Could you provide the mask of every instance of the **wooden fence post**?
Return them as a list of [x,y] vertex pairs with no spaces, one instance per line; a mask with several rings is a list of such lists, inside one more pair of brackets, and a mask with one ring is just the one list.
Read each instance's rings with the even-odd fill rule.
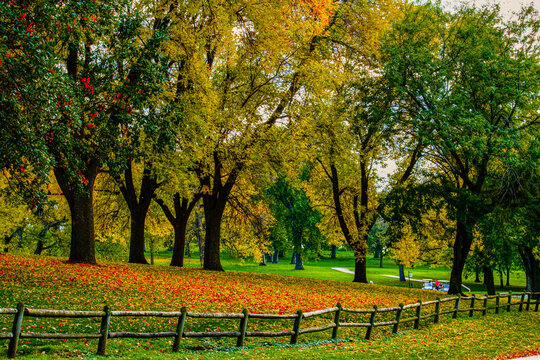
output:
[[519,307],[519,312],[522,312],[523,308],[524,300],[525,296],[525,292],[524,291],[521,295]]
[[294,334],[291,337],[290,343],[292,344],[296,344],[297,343],[300,327],[301,322],[303,315],[303,314],[302,310],[298,310],[297,313],[297,318],[296,318],[294,323],[293,330]]
[[531,297],[532,293],[530,292],[527,293],[527,298],[526,311],[529,311],[530,309]]
[[469,317],[472,317],[474,314],[474,309],[476,296],[473,294],[471,301],[469,313]]
[[458,294],[458,296],[455,303],[454,311],[452,317],[454,319],[456,319],[458,314],[459,309],[461,300],[461,294]]
[[435,312],[434,323],[438,323],[440,318],[440,311],[441,301],[440,297],[437,297],[437,303],[435,305]]
[[20,301],[17,306],[17,312],[15,315],[13,324],[12,329],[12,337],[9,344],[8,351],[8,358],[16,358],[17,347],[20,336],[24,314],[24,304]]
[[422,303],[419,299],[418,304],[419,304],[416,311],[416,318],[414,322],[414,329],[419,329],[419,323],[421,314],[422,304]]
[[499,314],[500,300],[500,294],[498,293],[497,292],[496,301],[495,314]]
[[332,339],[336,339],[337,337],[339,325],[341,311],[342,307],[340,303],[339,303],[335,306],[339,309],[336,310],[334,319],[335,327],[333,328],[332,335]]
[[482,315],[485,316],[486,316],[487,312],[488,300],[488,294],[485,294],[485,296],[483,304],[483,310]]
[[392,332],[395,334],[397,332],[401,318],[404,306],[403,303],[399,303],[399,308],[396,313],[396,317],[395,319],[396,323],[394,324]]
[[248,321],[248,319],[249,313],[247,309],[244,309],[243,312],[244,317],[240,320],[239,330],[240,334],[237,340],[237,342],[236,346],[239,347],[243,346],[245,338]]
[[365,337],[366,340],[369,340],[371,336],[372,331],[375,317],[377,312],[377,306],[375,305],[373,305],[373,312],[371,313],[370,320],[370,324],[367,329]]
[[507,307],[507,312],[510,312],[511,302],[511,298],[512,294],[511,290],[508,294]]
[[178,320],[175,339],[174,340],[173,349],[174,353],[179,351],[180,340],[182,339],[185,325],[187,311],[186,307],[182,307],[181,310],[181,314]]
[[99,339],[98,346],[97,354],[100,355],[105,355],[106,351],[106,346],[108,337],[110,320],[111,316],[111,312],[108,306],[105,306],[103,310],[105,313],[101,320],[100,332],[101,336]]

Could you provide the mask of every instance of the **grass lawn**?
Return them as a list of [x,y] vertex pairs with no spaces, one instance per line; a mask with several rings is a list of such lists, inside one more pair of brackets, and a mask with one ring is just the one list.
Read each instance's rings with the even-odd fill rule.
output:
[[[304,271],[294,271],[294,265],[290,265],[290,257],[281,259],[279,264],[268,264],[262,267],[256,262],[231,258],[226,254],[222,254],[222,263],[226,271],[236,271],[285,275],[318,279],[352,281],[354,275],[333,270],[333,268],[346,268],[354,270],[354,257],[352,251],[337,251],[337,259],[330,259],[330,254],[325,252],[325,259],[308,259],[304,261]],[[393,260],[387,257],[383,261],[383,268],[379,268],[379,259],[367,258],[367,272],[368,280],[373,280],[375,284],[391,286],[409,287],[409,281],[401,282],[396,278],[387,277],[383,275],[399,275],[398,267]],[[413,279],[450,280],[450,269],[445,267],[416,266],[416,267],[404,269],[407,277],[409,272],[413,272]],[[525,287],[525,275],[522,270],[511,272],[510,281],[511,286],[499,290],[497,277],[495,278],[497,291],[504,292],[510,291],[517,292],[522,291]],[[471,289],[471,293],[483,294],[487,291],[483,283],[474,283],[474,274],[463,280],[463,284]],[[156,254],[155,263],[161,265],[168,265],[173,251],[163,251]],[[194,252],[191,258],[185,258],[186,266],[191,267],[200,267],[198,252]],[[421,288],[423,283],[411,281],[411,285],[416,288]],[[146,258],[150,258],[149,252]]]
[[[239,312],[244,308],[261,313],[292,314],[298,309],[310,311],[334,306],[338,302],[349,308],[369,308],[373,305],[384,307],[433,299],[441,294],[437,292],[381,285],[353,284],[348,277],[341,281],[328,281],[323,277],[351,276],[324,268],[323,261],[306,263],[306,271],[293,272],[287,263],[252,268],[281,270],[308,276],[320,275],[321,279],[248,272],[249,264],[226,260],[226,268],[244,268],[244,271],[212,272],[195,269],[180,269],[163,266],[146,266],[117,263],[103,263],[97,266],[68,264],[62,259],[31,256],[0,255],[0,308],[14,307],[19,300],[33,308],[80,310],[101,310],[105,304],[116,310],[178,310],[183,306],[194,312]],[[447,314],[436,326],[427,320],[421,323],[420,330],[411,331],[410,326],[400,328],[400,333],[393,335],[388,327],[375,328],[371,341],[363,340],[365,329],[341,328],[338,341],[329,341],[330,331],[301,335],[298,345],[290,346],[288,338],[247,338],[244,348],[236,349],[234,338],[202,339],[183,339],[179,354],[171,351],[172,339],[109,339],[107,347],[108,359],[249,359],[253,358],[302,359],[376,359],[401,358],[405,359],[428,358],[454,359],[459,358],[511,358],[521,354],[537,354],[540,344],[540,313],[530,312],[517,313],[515,306],[510,313],[469,318],[464,314],[454,321]],[[21,339],[18,353],[19,357],[45,359],[63,357],[96,358],[97,340],[39,340]],[[24,332],[99,333],[99,319],[26,318],[22,325]],[[127,317],[112,319],[110,331],[156,332],[174,331],[177,319]],[[210,320],[189,318],[185,331],[237,331],[238,320]],[[291,320],[251,320],[247,331],[276,331],[291,330]],[[0,315],[0,333],[10,332],[14,315]],[[303,320],[302,326],[309,327],[331,322],[331,316]],[[349,315],[342,322],[368,322],[365,315]],[[0,358],[6,355],[8,341],[0,339]],[[351,259],[332,260],[336,264],[350,263]]]

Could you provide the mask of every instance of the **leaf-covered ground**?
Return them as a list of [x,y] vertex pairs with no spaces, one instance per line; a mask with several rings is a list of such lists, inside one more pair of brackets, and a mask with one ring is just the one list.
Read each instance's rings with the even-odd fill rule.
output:
[[[348,282],[317,280],[295,277],[233,272],[221,273],[156,266],[137,266],[124,264],[74,265],[57,258],[0,255],[0,307],[15,307],[20,300],[28,307],[49,309],[100,310],[106,304],[114,310],[178,310],[185,305],[189,311],[239,312],[244,308],[260,313],[293,313],[300,309],[308,311],[335,306],[338,302],[350,308],[384,307],[433,299],[440,293],[412,289],[356,284]],[[539,348],[540,313],[517,313],[514,309],[512,313],[465,319],[451,320],[447,314],[438,325],[427,325],[432,321],[426,320],[418,332],[402,327],[399,335],[392,335],[389,328],[377,328],[370,342],[362,340],[366,329],[340,329],[340,342],[329,342],[330,331],[301,336],[300,345],[289,347],[287,338],[271,339],[268,345],[267,340],[247,338],[247,349],[238,350],[232,347],[236,339],[197,339],[183,340],[181,353],[171,353],[171,339],[139,340],[109,339],[107,353],[116,358],[240,358],[407,358],[496,358],[515,357],[519,354],[534,354]],[[97,340],[22,340],[19,347],[19,355],[38,354],[43,357],[70,356],[93,357],[97,346]],[[46,332],[99,332],[99,319],[47,319],[26,317],[23,331]],[[110,331],[175,331],[176,319],[148,318],[113,318]],[[216,320],[188,319],[186,331],[223,330],[237,330],[237,320]],[[292,323],[288,321],[260,321],[249,321],[248,331],[259,330],[269,331],[290,330]],[[11,331],[12,316],[0,315],[0,333]],[[326,318],[311,321],[313,325],[331,322],[330,313]],[[0,340],[0,357],[7,350],[7,340]],[[347,320],[354,322],[367,322],[366,318]]]
[[219,272],[210,272],[197,269],[180,269],[167,267],[137,266],[124,264],[96,265],[70,264],[55,258],[0,255],[0,281],[2,285],[0,307],[14,307],[20,300],[30,307],[81,310],[97,310],[108,304],[113,310],[179,310],[183,305],[192,311],[210,311],[241,312],[244,307],[252,312],[271,313],[295,313],[299,308],[305,311],[333,307],[339,302],[345,307],[366,308],[375,305],[381,307],[414,302],[421,296],[425,296],[426,292],[348,283],[251,273]]

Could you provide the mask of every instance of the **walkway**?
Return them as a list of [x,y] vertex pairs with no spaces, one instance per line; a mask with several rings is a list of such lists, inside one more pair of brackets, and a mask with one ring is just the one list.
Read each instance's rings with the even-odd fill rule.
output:
[[[347,268],[331,268],[334,270],[346,273],[353,274],[354,274],[354,271]],[[399,276],[393,275],[382,275],[382,276],[394,278],[399,278]],[[420,279],[416,279],[412,278],[411,281],[423,282],[424,281]],[[409,280],[408,276],[404,279]]]

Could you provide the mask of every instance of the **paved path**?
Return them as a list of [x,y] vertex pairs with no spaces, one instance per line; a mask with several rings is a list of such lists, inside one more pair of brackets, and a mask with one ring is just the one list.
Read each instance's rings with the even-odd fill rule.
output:
[[[410,280],[408,277],[405,277],[406,280],[408,280],[420,282],[424,282],[424,280],[411,278]],[[382,276],[394,278],[399,278],[399,276],[393,275],[382,275]]]
[[[355,272],[347,268],[331,268],[334,270],[346,273],[353,274]],[[394,278],[399,278],[399,276],[393,275],[384,275],[382,276]],[[423,282],[423,280],[412,278],[414,279],[410,279],[412,281]],[[409,278],[405,277],[407,278],[404,279],[409,280]]]

